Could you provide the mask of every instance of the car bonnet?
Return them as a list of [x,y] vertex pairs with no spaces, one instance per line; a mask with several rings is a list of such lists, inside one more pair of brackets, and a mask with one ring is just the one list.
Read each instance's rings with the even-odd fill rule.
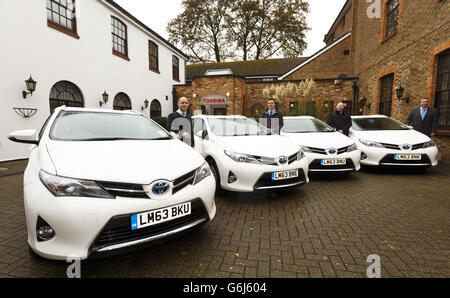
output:
[[143,141],[129,140],[97,142],[99,141],[81,142],[50,141],[47,145],[47,149],[56,169],[57,175],[67,177],[90,180],[144,184],[148,184],[159,179],[165,179],[171,181],[199,167],[204,163],[204,159],[194,149],[178,140],[171,140]]

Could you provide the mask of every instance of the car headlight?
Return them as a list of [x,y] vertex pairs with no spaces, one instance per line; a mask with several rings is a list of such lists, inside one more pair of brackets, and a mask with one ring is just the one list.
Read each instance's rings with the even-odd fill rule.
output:
[[115,197],[110,194],[97,184],[93,181],[82,180],[52,175],[48,173],[43,170],[42,169],[39,173],[40,179],[49,191],[56,197],[87,197],[107,199],[115,199]]
[[436,146],[434,142],[433,141],[429,141],[429,142],[424,143],[423,147],[424,149],[427,148],[434,147]]
[[358,149],[356,143],[355,143],[350,146],[348,148],[347,152],[357,151],[356,150]]
[[369,141],[361,139],[359,141],[366,146],[370,147],[383,148],[385,147],[381,144],[381,143]]
[[225,150],[224,153],[229,157],[235,161],[237,162],[254,163],[255,163],[259,164],[260,162],[254,157],[250,155],[236,153],[231,151]]
[[304,158],[305,156],[305,154],[303,150],[300,150],[297,154],[297,161],[298,161]]
[[193,185],[195,185],[201,181],[205,178],[211,175],[211,170],[209,164],[206,162],[196,170],[193,182]]

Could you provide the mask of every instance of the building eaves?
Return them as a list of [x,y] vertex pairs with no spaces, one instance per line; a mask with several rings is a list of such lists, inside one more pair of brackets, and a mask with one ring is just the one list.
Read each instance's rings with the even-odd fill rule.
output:
[[112,6],[119,11],[125,15],[144,29],[149,33],[154,36],[170,48],[175,51],[188,61],[189,57],[179,49],[172,44],[164,38],[150,28],[118,4],[115,1],[111,0],[102,0]]
[[187,75],[187,79],[190,80],[195,78],[204,76],[207,70],[231,69],[234,75],[240,77],[277,77],[283,74],[290,69],[291,69],[305,61],[308,57],[303,57],[299,58],[288,58],[274,59],[254,60],[230,62],[212,63],[203,63],[187,65],[186,69]]

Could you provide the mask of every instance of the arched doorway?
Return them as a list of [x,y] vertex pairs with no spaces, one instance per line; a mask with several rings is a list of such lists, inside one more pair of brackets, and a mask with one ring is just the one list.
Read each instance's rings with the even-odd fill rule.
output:
[[49,100],[50,104],[50,112],[52,113],[58,107],[64,105],[70,107],[84,107],[84,100],[80,89],[74,84],[68,81],[59,81],[53,86],[50,92]]
[[160,102],[156,99],[155,99],[151,102],[150,109],[150,118],[161,117],[162,113],[161,110],[161,106]]
[[115,96],[113,104],[113,109],[116,110],[132,110],[131,101],[128,95],[122,92],[120,92]]

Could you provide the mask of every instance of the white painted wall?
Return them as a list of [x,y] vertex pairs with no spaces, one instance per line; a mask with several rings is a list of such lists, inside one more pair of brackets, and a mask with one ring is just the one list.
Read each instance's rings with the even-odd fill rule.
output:
[[[162,106],[162,115],[167,116],[172,110],[173,103],[172,94],[173,85],[185,83],[185,58],[150,34],[102,0],[77,0],[78,17],[77,22],[77,32],[81,39],[76,39],[47,26],[46,0],[23,0],[5,1],[1,0],[0,6],[0,161],[23,158],[28,158],[28,146],[11,142],[6,138],[11,131],[23,129],[39,129],[50,114],[49,96],[52,86],[59,81],[66,80],[75,84],[81,89],[85,103],[85,107],[98,108],[102,93],[106,90],[109,95],[109,103],[102,108],[112,109],[114,96],[119,92],[124,92],[130,97],[133,109],[140,111],[144,101],[158,99]],[[131,60],[127,61],[112,54],[111,19],[112,14],[120,19],[128,26],[128,55]],[[160,74],[150,71],[148,59],[148,40],[154,41],[159,46],[159,62]],[[33,95],[23,99],[21,91],[26,90],[24,81],[31,75],[37,83],[37,88]],[[37,114],[30,118],[23,118],[14,112],[13,107],[25,107],[38,109]],[[172,55],[176,55],[180,60],[180,83],[172,80]],[[149,114],[149,109],[143,113]]]

